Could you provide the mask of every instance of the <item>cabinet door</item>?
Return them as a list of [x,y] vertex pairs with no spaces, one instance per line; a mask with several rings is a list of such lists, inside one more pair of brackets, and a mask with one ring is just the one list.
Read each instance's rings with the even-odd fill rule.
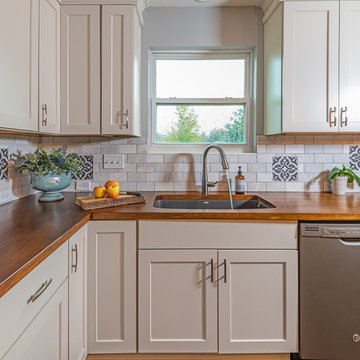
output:
[[100,6],[93,5],[93,6],[82,5],[80,6],[61,6],[61,134],[100,134],[100,30]]
[[87,228],[83,227],[69,239],[69,360],[85,360],[87,355]]
[[89,223],[88,228],[89,235],[88,240],[88,302],[89,316],[88,320],[89,342],[89,353],[136,353],[136,221],[96,221]]
[[33,131],[38,131],[38,12],[39,0],[1,0],[0,5],[0,86],[0,127],[14,129]]
[[360,27],[360,3],[357,1],[340,1],[340,105],[340,120],[340,130],[346,132],[351,131],[360,132],[360,103],[359,99],[360,89],[360,69],[359,65],[360,53],[360,45],[359,41]]
[[32,360],[48,359],[55,360],[68,360],[68,281],[66,280],[60,287],[49,301],[30,324],[28,328],[26,329],[4,357],[3,360],[17,360],[21,359]]
[[297,251],[291,250],[244,250],[234,251],[219,251],[219,353],[288,353],[297,351],[297,320],[298,308],[297,299],[298,287],[297,264]]
[[139,92],[140,78],[139,74],[140,68],[140,26],[137,19],[135,6],[129,5],[117,6],[105,5],[102,9],[102,134],[109,134],[140,135],[139,130],[139,124],[140,90]]
[[139,352],[148,353],[199,353],[217,352],[217,293],[215,267],[217,254],[216,250],[140,250],[139,255]]
[[[338,53],[339,19],[339,1],[297,1],[295,2],[285,2],[284,7],[284,51],[283,72],[284,76],[283,91],[283,132],[338,132],[338,126]],[[331,109],[335,111],[330,114]]]
[[39,131],[47,133],[53,133],[58,134],[60,131],[60,4],[55,0],[40,0],[39,19]]

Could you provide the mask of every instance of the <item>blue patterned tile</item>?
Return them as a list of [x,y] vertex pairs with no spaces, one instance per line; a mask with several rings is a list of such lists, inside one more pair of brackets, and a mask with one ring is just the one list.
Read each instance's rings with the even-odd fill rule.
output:
[[8,170],[9,156],[9,152],[7,148],[2,148],[4,149],[0,149],[0,180],[7,180],[8,178]]
[[81,166],[81,168],[77,174],[73,174],[72,177],[75,180],[93,180],[93,155],[79,155],[79,156],[83,162]]
[[292,182],[298,180],[298,156],[273,156],[272,161],[272,175],[273,181],[284,182]]
[[350,169],[355,170],[360,170],[360,146],[358,145],[350,145],[349,148],[349,159]]

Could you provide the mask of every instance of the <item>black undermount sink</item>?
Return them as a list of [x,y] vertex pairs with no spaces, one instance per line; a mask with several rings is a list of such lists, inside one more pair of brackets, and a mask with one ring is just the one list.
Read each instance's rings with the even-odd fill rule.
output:
[[[230,200],[229,196],[223,195],[158,195],[154,202],[154,207],[158,208],[175,209],[214,209],[212,210],[221,209],[231,209]],[[257,196],[247,195],[233,195],[233,204],[234,210],[247,209],[258,209],[275,208],[275,206],[263,199]]]

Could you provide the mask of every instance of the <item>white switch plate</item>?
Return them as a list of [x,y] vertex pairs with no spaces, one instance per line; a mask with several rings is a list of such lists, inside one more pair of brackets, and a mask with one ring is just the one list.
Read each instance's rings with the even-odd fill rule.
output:
[[84,180],[77,180],[76,183],[76,190],[81,191],[91,191],[91,185],[90,181]]
[[103,160],[103,165],[104,169],[124,169],[124,155],[122,154],[105,154]]

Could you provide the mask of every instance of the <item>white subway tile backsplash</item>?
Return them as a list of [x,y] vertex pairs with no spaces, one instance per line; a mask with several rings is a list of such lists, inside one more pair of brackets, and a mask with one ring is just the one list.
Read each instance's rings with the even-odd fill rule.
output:
[[[91,183],[92,187],[102,185],[106,180],[113,179],[121,182],[121,189],[125,191],[199,191],[201,187],[202,165],[202,154],[158,154],[148,153],[149,146],[146,138],[108,138],[96,136],[90,137],[37,137],[6,135],[0,135],[0,149],[5,148],[9,149],[9,153],[18,151],[29,152],[34,150],[37,144],[41,143],[48,149],[67,143],[69,151],[93,157],[93,173]],[[233,188],[234,180],[240,165],[245,176],[249,191],[329,191],[329,185],[325,182],[326,173],[335,166],[350,166],[349,157],[352,156],[352,166],[360,175],[360,165],[357,144],[360,144],[360,135],[298,135],[258,136],[257,153],[248,153],[228,154],[229,172]],[[29,175],[23,176],[17,174],[10,168],[8,173],[9,181],[0,180],[0,194],[7,191],[13,194],[12,198],[25,196],[33,191],[29,184]],[[209,181],[221,181],[214,190],[227,190],[227,184],[225,174],[222,168],[219,154],[212,150],[208,156],[208,163]],[[120,154],[124,155],[125,169],[103,169],[103,155]],[[273,171],[273,157],[286,160],[294,158],[294,172],[295,176],[290,176],[292,180],[288,182],[287,166],[291,163],[279,164],[277,171],[283,173],[274,182]],[[356,185],[351,191],[360,191]]]

